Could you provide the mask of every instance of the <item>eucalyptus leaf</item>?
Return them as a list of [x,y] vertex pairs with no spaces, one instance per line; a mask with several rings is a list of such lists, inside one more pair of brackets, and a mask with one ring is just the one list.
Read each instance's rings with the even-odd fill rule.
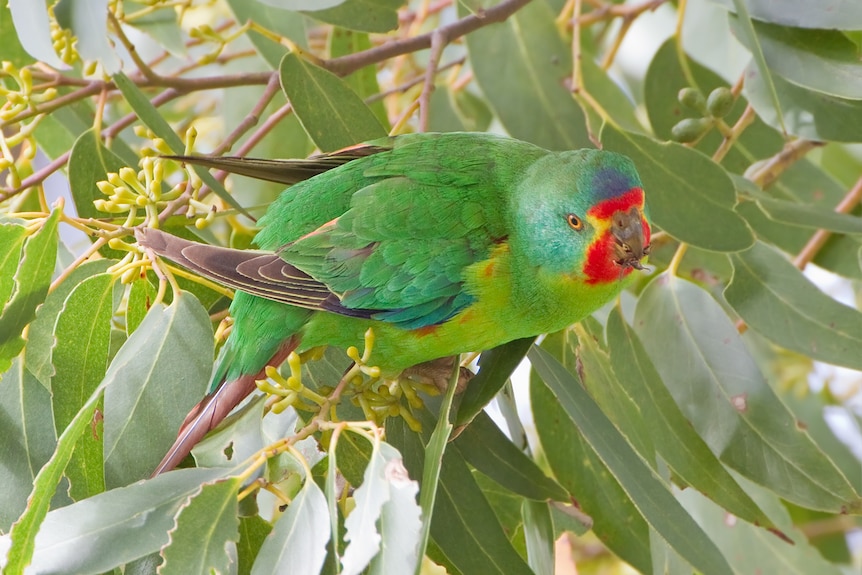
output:
[[347,83],[330,72],[311,63],[293,52],[283,58],[279,70],[282,87],[296,114],[309,136],[322,151],[332,151],[369,140],[386,136],[387,132],[373,113]]
[[129,338],[114,358],[105,376],[104,427],[104,450],[106,479],[109,487],[121,486],[149,475],[176,437],[176,432],[188,412],[203,396],[211,375],[213,348],[211,325],[207,313],[193,296],[183,293],[169,306],[154,306],[139,327]]
[[199,492],[192,495],[183,505],[176,516],[176,526],[169,531],[170,541],[161,551],[164,561],[158,570],[160,575],[176,575],[220,573],[229,573],[236,562],[235,545],[239,538],[239,519],[237,515],[237,494],[242,482],[240,478],[235,477],[222,481],[202,485]]
[[252,575],[274,575],[278,574],[301,575],[318,575],[326,556],[326,545],[330,538],[330,530],[326,499],[323,492],[308,476],[302,488],[294,498],[284,514],[279,519],[261,547],[258,556],[251,571]]
[[862,369],[862,358],[858,352],[862,347],[862,313],[851,307],[841,304],[822,292],[780,253],[761,244],[756,244],[752,249],[730,256],[735,272],[724,293],[729,303],[751,327],[778,345],[824,362],[846,366],[858,370]]
[[[488,102],[508,132],[513,136],[553,150],[562,150],[592,147],[587,132],[583,113],[565,86],[565,80],[572,74],[571,47],[561,36],[554,22],[555,14],[545,0],[534,0],[502,23],[482,28],[466,37],[467,48],[476,80]],[[459,15],[467,15],[468,9],[459,3]],[[521,78],[519,82],[512,82],[511,78]]]
[[107,74],[117,73],[121,68],[121,62],[115,52],[108,38],[108,29],[107,25],[109,0],[61,0],[54,5],[53,10],[58,22],[61,26],[70,30],[77,40],[76,48],[82,59],[97,61],[101,64]]
[[722,462],[756,482],[765,485],[788,500],[810,508],[836,511],[857,509],[860,504],[859,497],[844,476],[813,442],[769,386],[742,341],[733,323],[716,301],[704,290],[685,280],[665,273],[654,278],[641,295],[636,309],[634,327],[661,376],[677,403],[700,435]]
[[54,49],[51,34],[49,17],[46,5],[41,2],[34,2],[30,0],[9,0],[8,5],[17,34],[18,39],[25,50],[34,58],[60,70],[69,69],[68,65],[59,58]]

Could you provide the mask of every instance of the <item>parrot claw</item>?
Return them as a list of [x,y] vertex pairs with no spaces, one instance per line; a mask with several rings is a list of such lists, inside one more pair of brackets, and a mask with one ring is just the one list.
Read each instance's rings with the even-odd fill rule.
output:
[[[448,387],[455,361],[458,361],[459,356],[449,356],[418,364],[403,371],[401,376],[417,383],[434,385],[441,393],[446,391]],[[475,374],[467,368],[462,366],[459,373],[458,381],[456,385],[456,394],[461,394]]]

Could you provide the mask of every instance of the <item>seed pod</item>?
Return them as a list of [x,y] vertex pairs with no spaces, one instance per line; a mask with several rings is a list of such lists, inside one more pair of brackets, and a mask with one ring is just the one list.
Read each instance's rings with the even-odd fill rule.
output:
[[687,87],[680,90],[678,94],[678,99],[680,103],[690,109],[705,115],[707,114],[706,102],[700,91],[694,88]]
[[703,118],[687,118],[676,124],[672,129],[672,136],[674,140],[683,143],[687,143],[694,142],[704,134],[711,127],[711,121]]
[[707,101],[707,108],[710,115],[716,118],[722,118],[728,114],[732,108],[734,103],[734,98],[732,93],[727,87],[720,87],[712,91],[709,95]]

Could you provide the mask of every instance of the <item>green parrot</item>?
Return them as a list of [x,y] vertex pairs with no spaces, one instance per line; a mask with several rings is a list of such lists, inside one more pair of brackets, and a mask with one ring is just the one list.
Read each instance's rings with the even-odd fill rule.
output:
[[367,364],[379,366],[385,378],[465,352],[489,349],[512,340],[559,330],[580,320],[615,297],[650,250],[650,232],[642,184],[631,160],[620,154],[590,149],[554,153],[525,142],[483,133],[421,133],[391,137],[305,160],[181,157],[177,159],[291,185],[268,207],[254,241],[262,251],[236,250],[190,242],[148,227],[137,230],[139,244],[193,271],[237,290],[230,311],[235,323],[217,361],[209,394],[189,413],[176,441],[154,473],[173,469],[194,445],[253,390],[268,365],[279,365],[289,354],[327,345],[362,348],[365,332],[372,327],[376,341]]

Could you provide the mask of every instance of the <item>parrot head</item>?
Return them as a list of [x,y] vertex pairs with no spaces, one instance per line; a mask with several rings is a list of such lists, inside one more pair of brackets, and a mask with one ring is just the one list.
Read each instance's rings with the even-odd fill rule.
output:
[[585,149],[549,155],[535,164],[525,180],[517,199],[516,226],[524,241],[526,260],[546,273],[565,276],[590,284],[618,282],[635,270],[643,270],[642,260],[650,253],[650,227],[644,193],[640,179],[631,160],[625,156],[611,152]]

